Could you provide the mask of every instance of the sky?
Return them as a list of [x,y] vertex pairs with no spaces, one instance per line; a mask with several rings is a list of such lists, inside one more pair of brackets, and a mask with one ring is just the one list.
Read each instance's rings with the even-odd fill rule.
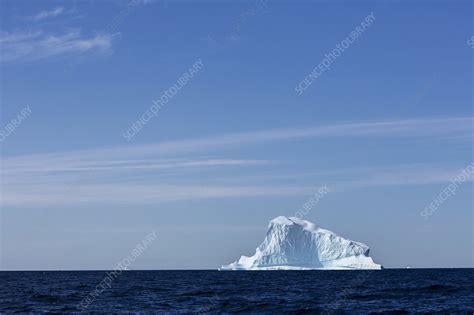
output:
[[[1,209],[0,270],[112,269],[154,230],[158,236],[133,263],[130,269],[216,269],[254,251],[264,238],[268,222],[278,215],[293,216],[325,185],[330,191],[305,213],[304,219],[354,240],[369,244],[374,261],[390,268],[419,267],[474,267],[473,200],[473,69],[474,37],[471,1],[249,1],[169,1],[165,0],[69,1],[5,1],[0,1],[0,149]],[[455,182],[453,191],[448,195],[442,193]]]

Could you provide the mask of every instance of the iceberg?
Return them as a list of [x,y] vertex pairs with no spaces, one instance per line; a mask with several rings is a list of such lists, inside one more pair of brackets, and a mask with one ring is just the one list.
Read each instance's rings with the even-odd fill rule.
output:
[[256,250],[255,254],[251,257],[243,256],[238,260],[228,265],[223,266],[218,270],[300,270],[323,269],[329,270],[342,269],[382,269],[381,265],[375,263],[369,255],[370,248],[365,244],[347,239],[331,231],[319,227],[308,221],[293,217],[280,216],[270,221],[264,242]]

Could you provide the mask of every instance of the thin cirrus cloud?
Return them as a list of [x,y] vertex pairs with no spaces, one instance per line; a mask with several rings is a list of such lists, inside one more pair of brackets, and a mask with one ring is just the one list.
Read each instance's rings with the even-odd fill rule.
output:
[[[460,164],[454,165],[418,164],[406,164],[402,165],[379,167],[369,167],[364,170],[358,169],[342,170],[347,173],[352,172],[350,179],[346,178],[342,179],[338,178],[331,181],[337,184],[332,187],[332,192],[364,188],[391,186],[413,186],[420,185],[443,184],[450,183],[469,166]],[[466,173],[465,181],[470,182],[474,181],[474,175],[470,173]]]
[[36,21],[46,20],[44,19],[52,18],[56,17],[64,13],[64,8],[62,7],[57,7],[50,10],[46,10],[42,11],[37,14],[28,18],[31,20]]
[[256,185],[225,186],[219,185],[190,185],[182,184],[178,185],[146,184],[119,184],[109,183],[107,184],[95,184],[51,185],[47,187],[32,186],[15,189],[8,187],[4,194],[1,202],[2,206],[57,206],[91,204],[101,205],[106,204],[120,205],[141,204],[152,204],[190,200],[197,200],[223,198],[299,195],[306,195],[312,192],[313,187],[279,187],[274,185],[268,186]]
[[5,162],[15,161],[15,163],[29,163],[33,160],[45,160],[61,162],[66,159],[94,160],[109,156],[128,159],[146,156],[166,156],[227,147],[231,146],[288,141],[299,139],[353,138],[374,137],[394,138],[398,137],[415,139],[419,138],[457,140],[456,139],[468,140],[472,139],[474,127],[474,117],[457,117],[455,118],[423,119],[346,123],[304,128],[284,128],[235,133],[154,143],[137,145],[125,145],[96,149],[90,149],[56,153],[44,153],[25,156],[11,157],[4,159]]
[[31,32],[19,31],[10,32],[4,31],[0,32],[0,62],[5,64],[37,61],[57,57],[82,55],[89,53],[104,55],[112,52],[112,43],[118,34],[100,34],[93,36],[83,36],[79,30],[72,30],[60,35],[49,34],[42,31],[29,31]]
[[[10,162],[4,163],[1,176],[4,184],[1,206],[60,206],[78,204],[149,204],[164,202],[245,196],[280,195],[293,194],[301,188],[275,187],[226,186],[207,184],[174,184],[173,180],[163,183],[160,176],[157,184],[156,177],[166,172],[171,172],[171,179],[187,170],[198,170],[202,172],[210,168],[251,167],[272,164],[272,161],[233,159],[178,159],[111,161],[81,161],[77,159],[64,158],[62,165],[54,165],[59,161],[38,163],[34,162],[17,164]],[[141,180],[135,180],[136,176],[151,174],[154,176],[151,181]]]
[[238,166],[261,165],[266,165],[274,163],[266,160],[227,159],[182,159],[178,158],[172,159],[112,160],[91,160],[83,159],[79,156],[76,158],[70,158],[36,161],[32,160],[28,160],[18,163],[11,161],[4,163],[2,173],[5,175],[21,173],[27,173],[34,176],[43,174],[58,173],[98,172],[131,171],[144,171],[181,169],[203,167]]
[[[235,169],[252,167],[252,177],[266,167],[270,167],[276,163],[270,160],[207,158],[195,157],[212,151],[215,156],[220,149],[235,148],[263,143],[267,144],[302,139],[351,139],[355,137],[390,137],[413,138],[438,141],[444,137],[472,137],[473,117],[457,117],[459,118],[426,119],[352,123],[303,128],[274,129],[212,136],[140,145],[126,145],[109,148],[3,157],[1,174],[4,184],[2,205],[7,206],[73,204],[77,202],[122,204],[134,203],[141,204],[188,200],[250,196],[306,195],[314,191],[314,186],[309,187],[307,182],[299,181],[294,185],[258,182],[251,179],[245,180],[245,174]],[[335,191],[352,188],[407,184],[419,185],[449,181],[458,172],[457,168],[434,167],[427,171],[416,165],[411,167],[366,170],[358,176],[346,171],[336,178],[328,177],[318,184],[335,183]],[[218,175],[224,178],[219,184],[205,176],[210,169],[219,171]],[[234,179],[243,176],[243,183],[236,183]],[[191,172],[198,171],[199,176]],[[196,185],[196,178],[200,179]]]
[[441,139],[448,137],[467,139],[472,139],[474,117],[459,117],[456,118],[405,120],[339,124],[329,125],[307,128],[295,128],[275,129],[236,133],[154,143],[139,145],[125,145],[105,148],[81,150],[53,153],[43,153],[19,156],[5,157],[2,160],[4,164],[4,169],[18,169],[29,170],[33,167],[44,168],[46,160],[55,167],[82,167],[86,164],[104,162],[117,164],[121,161],[141,160],[152,157],[153,158],[171,156],[175,159],[177,155],[222,148],[274,142],[308,138],[346,138],[369,137],[382,137],[427,138]]

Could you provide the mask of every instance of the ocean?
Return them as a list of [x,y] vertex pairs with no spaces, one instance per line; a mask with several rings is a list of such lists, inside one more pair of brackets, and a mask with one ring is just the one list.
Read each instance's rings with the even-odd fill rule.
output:
[[369,271],[284,271],[237,272],[205,270],[187,271],[125,271],[112,280],[109,286],[97,288],[107,275],[107,271],[0,271],[0,313],[21,312],[44,312],[65,313],[69,312],[128,313],[269,313],[363,314],[372,313],[447,313],[474,314],[474,269],[385,269]]

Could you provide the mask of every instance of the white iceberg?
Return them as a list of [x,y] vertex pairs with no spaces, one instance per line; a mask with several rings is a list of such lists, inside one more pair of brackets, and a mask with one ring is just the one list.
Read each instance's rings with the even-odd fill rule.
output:
[[218,270],[289,270],[324,269],[382,269],[381,265],[375,263],[369,255],[370,249],[367,245],[347,239],[329,230],[323,229],[308,221],[293,217],[280,216],[270,221],[265,239],[261,245],[256,249],[256,253],[251,257],[243,256],[236,262],[223,266]]

